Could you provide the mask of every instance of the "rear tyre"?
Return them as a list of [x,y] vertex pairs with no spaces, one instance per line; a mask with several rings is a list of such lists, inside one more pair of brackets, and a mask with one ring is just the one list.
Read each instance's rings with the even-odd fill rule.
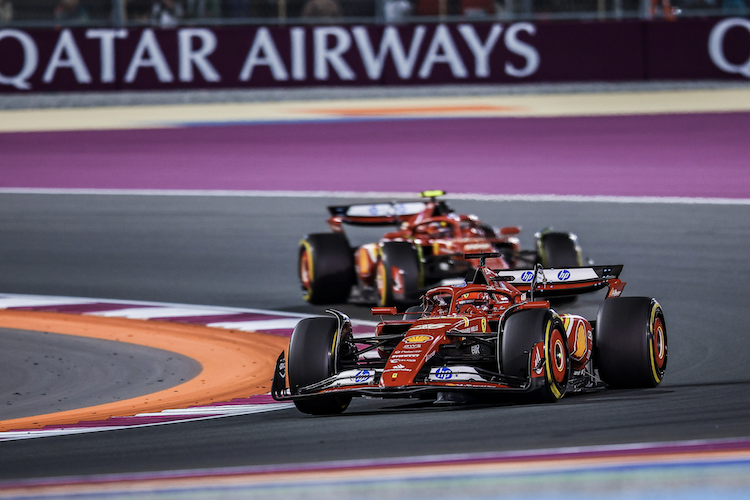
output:
[[568,233],[558,232],[548,232],[541,235],[537,242],[538,252],[542,266],[546,268],[556,268],[554,269],[573,267],[579,267],[583,265],[581,253],[574,236]]
[[355,278],[353,254],[345,234],[335,233],[319,233],[307,235],[300,243],[298,255],[298,271],[304,299],[310,303],[318,305],[347,302]]
[[559,317],[550,309],[529,309],[512,314],[505,323],[501,341],[500,363],[501,374],[528,379],[530,376],[529,369],[530,357],[536,344],[543,342],[544,364],[542,368],[545,385],[531,393],[531,400],[546,402],[556,402],[564,396],[570,375],[570,362],[564,327]]
[[641,388],[656,387],[661,381],[665,373],[667,362],[667,334],[663,311],[655,299],[644,297],[619,297],[605,300],[598,313],[594,342],[595,362],[601,379],[612,388]]
[[[338,327],[338,319],[331,317],[317,317],[302,319],[294,329],[290,342],[287,366],[290,387],[292,395],[299,395],[299,389],[327,378],[333,375],[337,372],[334,350],[337,343]],[[308,399],[294,401],[295,406],[303,413],[315,415],[338,414],[343,412],[351,402],[352,396],[328,396],[312,397]]]
[[376,276],[376,284],[378,295],[378,306],[391,306],[397,303],[413,303],[419,301],[420,266],[416,249],[409,242],[385,242],[380,245],[380,257],[377,265]]

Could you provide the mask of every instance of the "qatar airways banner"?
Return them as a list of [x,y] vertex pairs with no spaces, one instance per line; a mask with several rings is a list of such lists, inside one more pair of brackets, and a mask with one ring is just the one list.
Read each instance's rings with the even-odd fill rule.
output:
[[587,81],[620,81],[667,78],[750,78],[750,21],[742,18],[668,22],[633,21],[573,23],[501,23],[415,24],[394,26],[354,25],[265,27],[256,26],[113,29],[0,29],[0,92],[85,90],[211,88],[259,88],[296,86],[451,83],[484,83]]

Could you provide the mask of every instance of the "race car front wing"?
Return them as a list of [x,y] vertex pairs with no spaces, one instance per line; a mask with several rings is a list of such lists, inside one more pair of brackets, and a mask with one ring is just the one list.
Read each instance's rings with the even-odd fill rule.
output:
[[287,385],[285,356],[282,351],[277,361],[273,378],[271,394],[274,400],[283,401],[306,399],[322,395],[339,394],[385,398],[409,397],[449,391],[494,392],[522,393],[535,391],[544,385],[544,378],[530,377],[525,379],[494,374],[499,381],[487,380],[479,370],[471,366],[433,366],[423,381],[396,387],[383,387],[378,385],[383,369],[363,368],[343,371],[323,380],[298,389],[294,394]]

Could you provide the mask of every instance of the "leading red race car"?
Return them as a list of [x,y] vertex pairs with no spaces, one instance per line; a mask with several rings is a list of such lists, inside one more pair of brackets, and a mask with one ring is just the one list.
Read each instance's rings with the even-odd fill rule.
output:
[[[330,309],[331,316],[302,319],[291,336],[287,359],[282,351],[278,359],[271,391],[275,400],[292,400],[301,412],[312,414],[336,414],[345,410],[354,396],[432,398],[439,402],[458,402],[473,398],[519,397],[554,403],[567,393],[609,388],[654,387],[661,382],[667,366],[667,333],[663,310],[655,299],[644,297],[620,297],[625,283],[618,278],[623,266],[580,267],[551,270],[538,266],[533,270],[490,270],[483,261],[499,257],[497,253],[464,256],[481,262],[471,282],[458,286],[439,286],[426,292],[421,306],[410,307],[400,320],[379,322],[372,335],[354,337],[348,316]],[[609,289],[595,322],[574,314],[560,314],[550,307],[549,298],[604,289]],[[396,314],[396,307],[373,307],[373,314]]]
[[[422,200],[400,201],[327,207],[331,215],[327,222],[333,232],[310,234],[301,239],[298,255],[298,269],[304,299],[313,304],[345,303],[350,296],[362,302],[385,306],[416,303],[424,292],[431,287],[460,281],[479,264],[477,260],[463,258],[464,254],[482,252],[500,254],[487,262],[493,269],[511,269],[532,268],[537,262],[549,268],[582,266],[581,250],[574,234],[546,230],[536,234],[536,249],[523,251],[520,246],[518,227],[494,228],[480,221],[476,216],[459,214],[437,197],[446,193],[442,191],[421,192]],[[385,234],[379,241],[353,248],[344,230],[344,226],[397,226],[396,230]]]

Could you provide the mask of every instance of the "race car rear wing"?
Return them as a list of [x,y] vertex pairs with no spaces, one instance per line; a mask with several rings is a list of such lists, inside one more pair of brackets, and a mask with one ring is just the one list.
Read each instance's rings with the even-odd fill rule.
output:
[[421,201],[397,201],[391,202],[365,204],[359,204],[340,206],[329,206],[328,209],[332,218],[336,218],[338,222],[354,225],[364,225],[373,226],[398,224],[405,218],[417,215],[423,212],[427,207],[427,202]]
[[532,293],[534,297],[560,297],[592,292],[607,287],[611,288],[609,296],[618,296],[626,284],[618,279],[623,267],[622,265],[561,268],[557,269],[545,269],[538,265],[535,269],[519,270],[500,270],[494,271],[497,275],[490,280],[507,282],[520,291],[527,291]]

